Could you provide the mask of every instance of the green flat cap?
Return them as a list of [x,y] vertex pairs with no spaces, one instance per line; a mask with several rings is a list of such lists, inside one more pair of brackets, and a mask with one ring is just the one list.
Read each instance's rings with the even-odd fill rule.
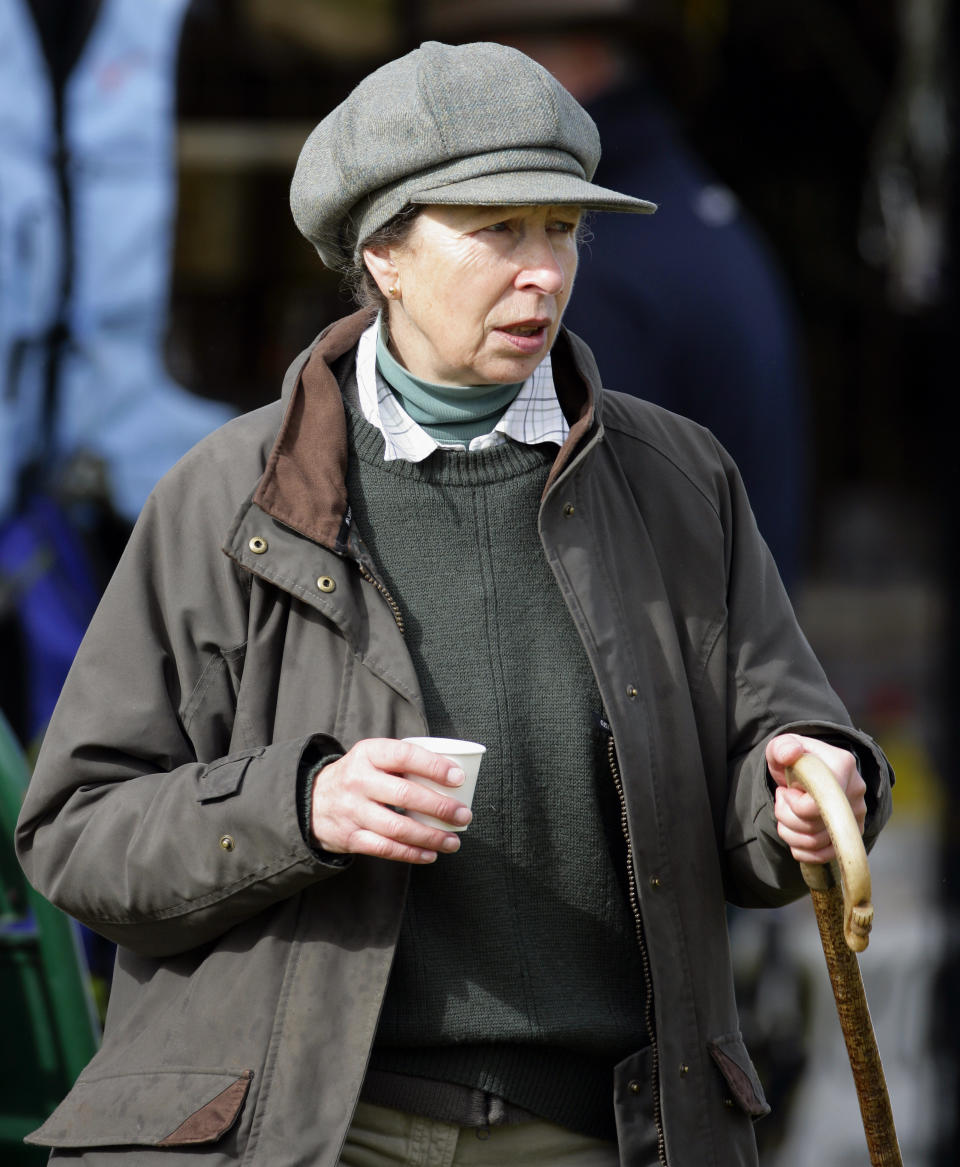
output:
[[600,137],[590,116],[547,70],[517,50],[493,42],[453,46],[428,41],[414,51],[381,67],[361,82],[346,99],[315,127],[301,151],[291,186],[291,206],[295,222],[329,268],[345,269],[358,259],[362,242],[410,203],[472,205],[576,205],[606,211],[652,213],[656,204],[595,185],[591,181],[600,157]]

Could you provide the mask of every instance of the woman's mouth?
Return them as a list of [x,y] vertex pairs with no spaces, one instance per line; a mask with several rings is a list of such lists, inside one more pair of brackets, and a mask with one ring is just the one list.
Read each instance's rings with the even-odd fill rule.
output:
[[547,336],[547,322],[536,321],[524,322],[504,326],[496,330],[514,347],[524,355],[536,353],[544,344]]

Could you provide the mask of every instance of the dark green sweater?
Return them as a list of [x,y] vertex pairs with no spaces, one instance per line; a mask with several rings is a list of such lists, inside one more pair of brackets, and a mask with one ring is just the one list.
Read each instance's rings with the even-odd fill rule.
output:
[[474,453],[438,451],[422,463],[383,462],[381,433],[351,409],[348,487],[356,526],[405,618],[408,645],[421,683],[431,734],[477,740],[488,745],[474,802],[474,819],[457,853],[413,871],[407,909],[371,1064],[375,1068],[478,1087],[562,1125],[596,1135],[612,1135],[612,1067],[645,1043],[643,980],[635,931],[619,864],[618,806],[598,718],[602,704],[585,653],[544,556],[537,532],[537,508],[556,449],[512,443]]

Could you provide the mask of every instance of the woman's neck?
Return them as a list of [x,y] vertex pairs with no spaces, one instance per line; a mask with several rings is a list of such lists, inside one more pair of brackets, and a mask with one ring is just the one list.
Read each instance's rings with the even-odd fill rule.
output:
[[473,386],[438,385],[415,376],[401,364],[389,350],[386,325],[382,315],[379,322],[377,345],[377,368],[409,416],[438,442],[468,445],[471,439],[491,432],[522,387],[524,382]]

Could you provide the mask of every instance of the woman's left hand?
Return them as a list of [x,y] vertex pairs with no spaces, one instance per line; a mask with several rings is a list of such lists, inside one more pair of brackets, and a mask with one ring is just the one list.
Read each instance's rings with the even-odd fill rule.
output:
[[766,748],[766,758],[768,769],[777,786],[775,797],[775,814],[779,834],[797,861],[805,863],[826,863],[836,857],[830,838],[813,797],[801,788],[787,786],[786,768],[792,765],[805,753],[815,754],[829,768],[846,795],[862,836],[866,815],[866,784],[859,772],[854,754],[815,739],[788,732],[771,739]]

